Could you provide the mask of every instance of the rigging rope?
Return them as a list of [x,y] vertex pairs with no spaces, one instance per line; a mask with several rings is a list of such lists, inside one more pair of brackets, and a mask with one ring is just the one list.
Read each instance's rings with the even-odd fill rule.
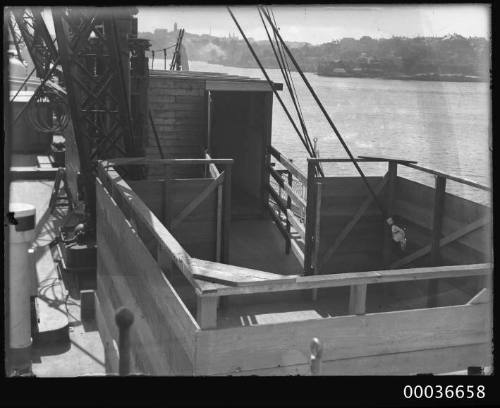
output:
[[[270,78],[256,54],[254,50],[246,36],[243,31],[236,18],[229,7],[227,7],[228,11],[236,25],[246,43],[255,60],[269,84],[274,94],[280,103],[294,129],[306,148],[307,150],[307,144],[303,138],[295,122],[287,108],[282,99],[276,90],[273,83]],[[318,167],[318,171],[322,172],[322,170]],[[311,156],[314,157],[314,152],[312,152]]]
[[325,108],[295,59],[293,55],[284,41],[275,25],[274,25],[269,12],[263,6],[258,6],[266,18],[286,53],[292,62],[322,112],[357,170],[377,206],[381,212],[384,218],[391,229],[392,237],[395,242],[398,242],[404,251],[406,244],[406,238],[403,229],[394,224],[394,222],[391,216],[387,211],[378,198],[377,195],[369,184],[363,172],[332,120]]
[[[286,69],[282,60],[277,51],[271,38],[268,30],[260,10],[259,11],[260,17],[263,23],[264,27],[272,48],[274,54],[278,63],[280,70],[288,89],[290,93],[291,98],[297,113],[298,118],[302,128],[303,133],[303,137],[307,144],[306,148],[309,154],[312,156],[313,148],[310,140],[308,136],[307,130],[302,116],[298,106],[297,101],[293,94],[292,87],[290,81],[289,73]],[[277,48],[279,45],[277,42]]]

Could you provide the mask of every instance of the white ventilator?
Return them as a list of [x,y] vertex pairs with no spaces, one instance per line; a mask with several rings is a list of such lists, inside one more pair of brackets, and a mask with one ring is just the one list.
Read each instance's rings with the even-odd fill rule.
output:
[[31,321],[30,298],[33,292],[33,258],[29,251],[34,239],[35,216],[36,210],[33,205],[22,203],[11,203],[9,209],[11,216],[9,228],[9,276],[10,282],[9,287],[10,291],[9,295],[10,313],[9,320],[10,334],[9,345],[12,351],[23,353],[31,348]]

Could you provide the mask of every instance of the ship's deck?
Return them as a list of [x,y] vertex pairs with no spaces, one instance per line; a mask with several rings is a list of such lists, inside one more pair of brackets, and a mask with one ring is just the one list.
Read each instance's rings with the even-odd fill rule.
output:
[[302,273],[302,268],[292,252],[286,255],[284,241],[273,221],[269,219],[252,219],[250,220],[234,220],[231,222],[230,235],[231,239],[230,248],[229,263],[238,266],[284,275],[296,275]]
[[[49,214],[49,202],[54,184],[54,180],[21,180],[11,182],[10,189],[10,202],[24,202],[34,205],[36,209],[36,237],[34,242],[38,288],[37,287],[38,328],[40,332],[38,337],[40,341],[32,345],[32,373],[38,377],[70,377],[86,375],[101,375],[105,374],[104,359],[104,349],[99,334],[95,325],[82,322],[80,316],[80,303],[79,294],[69,293],[63,281],[60,276],[54,260],[55,255],[51,250],[49,245],[57,235],[57,226],[63,221],[66,211],[62,207]],[[16,158],[18,165],[29,165],[34,159],[25,155]],[[69,332],[69,338],[63,334]]]

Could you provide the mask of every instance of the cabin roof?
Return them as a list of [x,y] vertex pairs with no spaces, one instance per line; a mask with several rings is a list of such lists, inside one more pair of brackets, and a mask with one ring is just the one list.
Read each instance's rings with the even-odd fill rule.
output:
[[[272,91],[271,87],[267,81],[262,79],[245,76],[225,74],[225,73],[194,71],[178,71],[156,70],[150,70],[149,77],[167,77],[182,80],[201,80],[205,81],[205,89],[211,91],[265,91],[270,92]],[[279,83],[273,82],[274,89],[279,91],[283,89],[283,84]]]

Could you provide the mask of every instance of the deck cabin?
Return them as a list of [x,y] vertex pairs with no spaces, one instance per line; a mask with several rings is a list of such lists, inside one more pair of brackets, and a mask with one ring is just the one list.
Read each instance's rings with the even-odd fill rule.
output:
[[[385,222],[359,176],[346,176],[336,171],[337,166],[353,164],[342,158],[308,159],[308,171],[303,171],[273,145],[271,132],[273,90],[266,81],[212,73],[151,71],[149,79],[149,102],[152,115],[144,157],[100,161],[96,180],[98,265],[97,269],[96,320],[105,349],[107,372],[118,372],[118,331],[113,317],[118,307],[127,306],[136,316],[130,332],[133,371],[153,375],[268,375],[309,374],[310,341],[315,336],[323,343],[322,372],[326,375],[349,375],[442,373],[491,364],[492,208],[448,191],[451,183],[490,195],[489,187],[429,169],[408,160],[385,157],[358,157],[360,166],[378,165],[383,174],[365,174],[378,197],[407,231],[408,245],[404,252],[392,241]],[[402,169],[434,178],[433,186],[402,175]],[[318,176],[314,168],[320,163],[325,169],[325,177]],[[129,169],[140,165],[142,178]]]

